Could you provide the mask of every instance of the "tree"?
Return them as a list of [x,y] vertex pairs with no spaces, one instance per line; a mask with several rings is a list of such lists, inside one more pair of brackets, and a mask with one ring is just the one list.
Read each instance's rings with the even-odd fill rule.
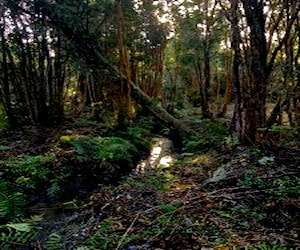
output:
[[[221,1],[218,3],[221,5],[227,19],[231,23],[232,35],[231,43],[234,51],[234,57],[232,69],[232,80],[236,87],[236,104],[235,121],[238,125],[240,143],[244,145],[251,145],[264,143],[265,129],[273,124],[281,110],[281,105],[289,103],[287,100],[283,102],[279,101],[267,121],[266,116],[266,103],[268,87],[271,75],[278,59],[278,54],[291,36],[292,28],[299,12],[299,3],[296,1],[279,3],[277,2],[252,0],[240,0],[242,5],[239,9],[239,1],[235,0],[230,0],[230,9],[226,10],[225,4]],[[282,25],[285,21],[283,17],[288,7],[286,24]],[[276,40],[274,37],[277,31]]]
[[122,72],[114,65],[107,60],[103,55],[102,43],[93,35],[89,35],[83,36],[84,32],[78,26],[74,26],[74,22],[67,22],[65,19],[66,13],[61,15],[57,12],[58,4],[54,3],[50,3],[44,0],[38,0],[34,3],[39,5],[43,13],[48,19],[48,23],[52,25],[56,29],[63,33],[65,37],[72,41],[77,50],[78,53],[84,61],[85,65],[90,68],[91,71],[95,73],[99,72],[99,68],[102,69],[108,70],[112,78],[127,81],[130,87],[130,92],[133,99],[163,122],[183,133],[193,133],[193,132],[163,109],[159,107],[152,101],[150,97],[145,94],[127,75]]
[[[0,83],[4,93],[2,102],[7,116],[12,127],[30,123],[37,125],[47,125],[60,122],[63,117],[64,107],[64,86],[66,77],[67,57],[66,53],[62,49],[62,40],[60,36],[52,31],[50,27],[46,25],[45,17],[37,7],[35,15],[31,16],[20,10],[19,6],[17,2],[5,1],[1,18],[1,44],[2,48],[1,53],[3,70]],[[34,22],[39,19],[39,23]]]
[[200,0],[196,1],[184,1],[181,3],[174,3],[173,12],[175,27],[174,37],[177,54],[178,67],[183,80],[189,86],[193,87],[197,86],[200,97],[199,99],[203,117],[206,118],[211,118],[213,114],[210,109],[212,90],[212,79],[217,79],[217,70],[212,70],[212,65],[219,65],[223,68],[225,66],[220,64],[220,59],[223,55],[221,51],[220,46],[222,40],[226,29],[227,24],[222,23],[219,13],[217,9],[216,1],[206,0]]
[[267,81],[267,50],[265,32],[265,26],[264,5],[263,1],[241,0],[243,5],[248,26],[250,30],[250,36],[249,61],[246,66],[249,73],[249,86],[244,86],[243,93],[243,110],[245,113],[242,127],[241,128],[241,136],[240,140],[242,144],[249,145],[254,144],[260,140],[258,130],[256,129],[265,127],[266,111]]

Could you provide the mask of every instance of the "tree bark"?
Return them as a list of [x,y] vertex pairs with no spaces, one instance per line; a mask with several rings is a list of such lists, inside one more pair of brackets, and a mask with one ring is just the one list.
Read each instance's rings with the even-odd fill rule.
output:
[[[11,97],[10,99],[11,93],[9,83],[9,74],[8,70],[7,53],[6,41],[4,32],[4,28],[0,27],[0,32],[1,41],[2,55],[2,79],[1,96],[2,102],[7,116],[9,120],[9,123],[13,126],[15,122],[15,120],[11,104]],[[3,27],[5,26],[5,19],[4,17],[2,18],[3,22]]]
[[186,126],[184,124],[174,117],[164,109],[156,105],[149,96],[144,93],[137,85],[132,82],[130,82],[131,86],[131,92],[133,99],[157,118],[164,124],[168,127],[169,127],[173,128],[179,132],[181,136],[190,135],[195,133],[193,130]]
[[259,143],[262,139],[262,137],[259,128],[265,127],[266,111],[267,76],[267,50],[265,32],[265,19],[263,11],[263,2],[255,0],[242,0],[248,25],[250,29],[250,62],[247,66],[250,73],[250,81],[249,88],[243,92],[249,92],[242,100],[243,104],[244,116],[242,131],[240,141],[244,145],[251,145]]
[[118,0],[116,3],[117,17],[117,34],[119,54],[119,71],[127,77],[123,79],[121,79],[119,89],[116,102],[118,106],[117,115],[118,127],[122,128],[127,126],[132,118],[133,114],[132,113],[132,105],[130,95],[130,87],[128,83],[128,79],[131,79],[131,69],[128,50],[124,40],[125,40],[125,21],[122,6],[122,1]]
[[235,130],[239,132],[239,138],[241,142],[243,137],[242,134],[243,123],[242,116],[242,90],[240,80],[240,75],[239,71],[241,62],[241,55],[240,44],[241,40],[240,33],[240,29],[238,25],[239,21],[238,16],[237,10],[238,12],[238,0],[232,0],[231,3],[231,7],[232,17],[231,21],[232,29],[232,46],[234,50],[234,55],[232,69],[232,85],[235,86],[236,90],[236,98],[234,114],[232,122],[232,126],[236,129]]

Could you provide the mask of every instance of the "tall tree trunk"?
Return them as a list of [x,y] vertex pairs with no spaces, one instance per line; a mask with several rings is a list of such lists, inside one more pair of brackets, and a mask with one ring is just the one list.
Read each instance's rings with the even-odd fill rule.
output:
[[125,37],[125,23],[122,4],[122,0],[118,0],[116,4],[117,12],[117,18],[118,40],[119,58],[120,62],[119,63],[119,69],[127,78],[121,78],[120,82],[120,86],[116,85],[115,88],[119,88],[116,91],[116,95],[117,100],[115,100],[118,106],[117,115],[118,119],[118,126],[121,127],[127,126],[132,117],[132,104],[130,94],[130,86],[128,82],[131,78],[131,69],[128,52],[126,45],[124,41]]
[[[224,95],[223,104],[222,103],[220,114],[219,112],[218,116],[223,117],[226,115],[228,106],[229,105],[231,101],[232,89],[233,84],[232,81],[232,75],[229,73],[231,72],[229,68],[231,67],[231,63],[230,62],[227,62],[226,71],[227,72],[225,76],[225,91]],[[229,61],[229,59],[227,60]]]
[[1,44],[2,50],[2,78],[1,97],[1,101],[3,104],[5,111],[6,114],[8,118],[10,125],[13,126],[15,125],[15,120],[11,104],[11,93],[9,83],[9,74],[8,70],[7,53],[7,49],[5,36],[4,31],[5,22],[5,18],[4,17],[2,18],[3,24],[3,29],[1,26],[0,29]]
[[296,95],[294,98],[293,103],[295,110],[295,125],[298,126],[300,125],[300,62],[299,64],[300,56],[300,22],[298,18],[298,20],[296,34],[296,42],[298,45],[297,54],[296,54],[294,62],[295,62],[295,73],[296,71],[295,78],[295,82],[296,86],[295,89]]
[[240,140],[243,145],[250,145],[258,143],[262,140],[262,135],[259,129],[265,127],[266,111],[267,79],[267,60],[267,50],[265,32],[265,19],[263,11],[263,1],[253,0],[241,0],[243,4],[248,25],[250,29],[250,61],[247,66],[250,73],[250,80],[249,89],[243,89],[243,91],[248,93],[242,100],[244,114],[243,115],[243,123]]
[[209,103],[209,98],[210,78],[210,57],[208,49],[210,48],[207,48],[208,44],[205,45],[204,59],[204,63],[203,78],[204,76],[203,82],[201,79],[200,82],[200,94],[201,104],[202,114],[203,118],[210,118],[212,117],[212,113],[210,112]]
[[243,124],[242,113],[242,90],[240,80],[240,66],[242,61],[241,58],[241,52],[240,45],[241,41],[239,24],[238,11],[238,0],[232,0],[231,2],[232,20],[231,18],[232,32],[232,46],[234,51],[234,55],[232,69],[232,85],[235,86],[236,92],[236,96],[234,113],[232,121],[232,125],[239,134],[239,139],[242,143],[243,138],[242,133]]
[[202,114],[203,118],[210,118],[212,117],[212,113],[210,112],[209,105],[209,91],[211,78],[210,59],[210,43],[211,29],[211,25],[209,21],[209,12],[208,7],[209,1],[207,0],[204,2],[205,20],[205,32],[204,51],[203,56],[204,54],[203,62],[204,60],[203,67],[203,81],[201,78],[200,83],[200,94]]

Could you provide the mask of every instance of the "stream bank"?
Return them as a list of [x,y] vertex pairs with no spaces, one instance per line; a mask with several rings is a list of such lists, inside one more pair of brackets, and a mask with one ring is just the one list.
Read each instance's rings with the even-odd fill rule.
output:
[[[36,214],[30,219],[7,226],[12,233],[1,241],[1,249],[47,249],[101,250],[110,249],[120,250],[155,249],[271,249],[285,249],[297,247],[300,232],[298,224],[300,220],[299,207],[300,173],[299,169],[300,157],[300,146],[297,140],[292,140],[290,133],[287,141],[290,145],[291,141],[295,147],[283,147],[266,150],[253,147],[240,147],[226,129],[226,121],[221,122],[194,120],[193,127],[203,133],[203,137],[193,137],[183,140],[182,151],[178,154],[168,139],[159,137],[154,139],[153,150],[145,160],[140,162],[129,174],[123,176],[117,185],[103,185],[91,193],[84,199],[76,199],[50,206],[36,208]],[[28,239],[32,236],[31,244],[17,242],[14,234],[18,230],[18,238]],[[5,248],[4,242],[14,243],[14,248]]]
[[[110,185],[101,185],[98,191],[91,192],[93,193],[83,205],[77,205],[76,200],[58,204],[54,204],[51,206],[43,206],[43,204],[39,204],[33,208],[33,213],[43,214],[43,221],[40,226],[43,228],[39,237],[41,244],[45,245],[51,236],[56,235],[60,235],[60,240],[67,243],[64,247],[64,249],[76,249],[76,246],[82,243],[87,237],[90,234],[89,229],[98,223],[99,225],[109,217],[104,211],[111,206],[111,203],[124,198],[129,200],[134,199],[133,194],[125,194],[123,193],[114,197],[110,197],[111,200],[103,203],[105,196],[109,197],[112,189],[118,190],[119,189],[118,185]],[[141,159],[136,165],[136,166],[129,174],[122,177],[123,180],[120,185],[122,186],[124,182],[126,183],[137,180],[139,181],[144,180],[146,186],[148,181],[150,185],[155,185],[159,188],[160,183],[151,183],[151,176],[153,177],[153,181],[157,181],[155,176],[157,171],[169,168],[176,162],[178,155],[174,153],[174,149],[172,141],[164,137],[154,137],[152,140],[152,147],[149,156],[145,159]],[[136,190],[139,194],[137,195],[143,197],[155,195],[155,192],[145,189]],[[98,204],[100,198],[102,201]],[[149,205],[154,202],[150,201]]]

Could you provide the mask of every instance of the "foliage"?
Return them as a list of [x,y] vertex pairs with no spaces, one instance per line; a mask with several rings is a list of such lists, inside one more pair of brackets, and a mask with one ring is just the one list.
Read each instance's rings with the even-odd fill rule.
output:
[[[155,212],[147,214],[138,215],[134,221],[142,225],[147,225],[147,229],[143,230],[136,230],[132,232],[123,233],[122,222],[121,218],[110,217],[104,220],[98,225],[97,230],[94,235],[90,236],[85,242],[84,245],[90,247],[93,249],[110,249],[114,248],[118,245],[129,246],[135,242],[149,238],[156,237],[163,234],[165,231],[170,230],[173,226],[178,224],[182,220],[174,214],[179,211],[182,207],[180,203],[176,203],[172,204],[169,204],[162,204],[156,207]],[[119,227],[122,228],[119,230],[115,230]]]
[[33,193],[43,193],[48,194],[48,197],[53,198],[60,193],[60,182],[69,175],[68,171],[65,167],[56,168],[54,167],[57,160],[56,155],[52,153],[46,153],[48,154],[34,156],[16,157],[11,157],[1,163],[6,167],[3,170],[3,178],[10,182],[14,187],[23,192],[28,194]]
[[149,152],[150,149],[152,144],[150,139],[149,138],[150,135],[149,130],[143,127],[136,126],[134,127],[130,127],[124,132],[120,132],[120,136],[123,138],[124,138],[129,141],[139,149],[140,151]]
[[35,188],[38,182],[45,181],[50,171],[49,165],[53,165],[56,159],[55,154],[49,154],[33,156],[25,156],[24,158],[12,157],[5,162],[6,168],[4,172],[9,173],[15,180],[16,184],[27,189]]
[[57,163],[57,156],[53,153],[48,153],[43,155],[19,157],[10,157],[7,159],[1,161],[2,169],[1,174],[2,182],[0,186],[0,206],[1,210],[0,217],[7,219],[11,219],[19,217],[25,214],[27,204],[33,200],[41,197],[43,199],[52,201],[61,199],[66,193],[62,188],[68,180],[72,173],[72,170],[67,166],[61,166],[61,163]]
[[253,174],[245,173],[247,174],[243,174],[242,176],[238,181],[238,185],[241,186],[248,186],[260,188],[266,188],[268,185],[266,181],[265,181],[261,178]]
[[[81,174],[83,170],[79,168],[71,167],[73,160],[73,156],[68,155],[68,158],[59,156],[53,153],[47,153],[42,155],[30,156],[14,156],[0,161],[2,182],[0,184],[0,218],[7,220],[23,216],[26,212],[26,207],[29,202],[37,197],[42,197],[42,199],[55,201],[61,199],[66,193],[75,188],[77,189],[80,185],[86,185],[85,182],[92,186],[94,182],[98,184],[100,179],[107,179],[105,169],[99,168],[98,172],[91,168],[86,171],[86,175]],[[100,163],[100,166],[107,166],[109,162],[115,166],[122,166],[131,167],[137,156],[137,150],[135,146],[127,140],[118,137],[68,136],[64,136],[60,139],[71,146],[74,150],[77,162],[87,164],[94,162]],[[130,134],[136,138],[140,135]],[[68,182],[68,188],[64,188]],[[99,170],[102,175],[104,176],[99,175]]]
[[193,123],[197,123],[194,125],[200,126],[202,131],[201,136],[191,136],[183,140],[183,152],[185,153],[210,152],[217,150],[217,151],[221,149],[225,146],[232,146],[236,145],[236,141],[233,137],[229,137],[230,135],[225,119],[220,119],[216,121],[200,120],[194,120]]
[[202,151],[204,152],[208,150],[213,146],[213,140],[212,142],[209,138],[203,137],[199,137],[193,136],[189,138],[190,139],[184,141],[184,144],[183,151],[186,153],[203,152]]
[[4,145],[0,145],[0,152],[2,151],[6,151],[11,148],[9,148],[9,147]]
[[216,121],[207,121],[203,124],[205,124],[205,127],[211,134],[221,136],[225,136],[229,134],[229,130],[226,123],[227,122],[226,119],[220,119],[215,122]]
[[247,173],[242,175],[240,179],[238,181],[238,185],[241,186],[245,186],[263,189],[267,189],[268,193],[274,196],[285,197],[283,196],[293,197],[297,197],[300,193],[300,182],[299,178],[296,178],[292,176],[285,176],[281,178],[273,178],[272,176],[266,177],[257,176],[254,174]]
[[298,145],[298,143],[300,136],[300,131],[298,126],[294,127],[287,125],[279,125],[275,124],[270,127],[270,128],[264,130],[267,130],[267,134],[266,138],[269,142],[270,143],[275,145],[279,143],[282,145],[289,147],[294,147]]
[[122,162],[127,164],[131,163],[133,158],[137,155],[137,149],[133,144],[126,140],[119,137],[111,137],[89,136],[62,136],[61,140],[73,147],[77,155],[78,161],[87,161],[91,160],[98,161],[107,161],[115,163],[119,163]]
[[179,202],[175,203],[173,203],[163,204],[158,206],[158,209],[164,213],[169,213],[177,211],[179,208],[183,208],[181,207],[181,203]]
[[27,197],[21,192],[12,187],[11,186],[10,184],[2,179],[0,183],[0,218],[3,219],[11,219],[19,217],[23,217],[24,213],[24,208],[27,204]]
[[77,128],[84,128],[93,127],[91,128],[99,127],[99,122],[94,120],[88,119],[77,119],[72,123],[72,127]]
[[5,250],[14,249],[20,249],[16,247],[26,247],[30,245],[34,240],[36,240],[38,234],[40,230],[40,227],[38,227],[38,223],[42,220],[42,216],[34,216],[29,219],[24,220],[20,221],[11,222],[0,226],[0,245],[1,249]]
[[0,110],[0,131],[5,131],[9,129],[10,128],[10,124],[9,123],[8,118],[3,111]]
[[98,229],[96,233],[85,241],[85,245],[86,245],[93,248],[91,249],[110,249],[111,244],[115,243],[116,242],[114,238],[114,237],[109,236],[110,229],[111,231],[113,227],[117,222],[117,219],[112,217],[109,217],[103,221],[98,225]]
[[287,250],[287,247],[279,245],[276,245],[272,246],[265,244],[267,243],[263,243],[259,245],[255,248],[258,250]]
[[168,190],[168,187],[166,185],[166,179],[164,175],[162,174],[156,174],[154,175],[150,175],[143,179],[143,184],[147,187],[148,187],[157,191],[163,192]]
[[141,114],[138,114],[134,122],[134,126],[127,128],[130,130],[131,128],[135,129],[142,129],[144,134],[144,131],[147,135],[150,131],[152,131],[154,127],[156,124],[155,120],[147,113],[143,110],[143,113],[141,110]]
[[238,139],[237,135],[229,135],[231,136],[226,136],[224,139],[225,145],[229,146],[229,147],[233,148],[238,145],[239,142]]
[[169,190],[167,183],[168,181],[164,173],[151,173],[153,174],[142,175],[138,178],[133,178],[135,179],[129,178],[128,177],[127,183],[128,183],[142,190],[144,189],[153,191],[153,190],[157,192],[164,192]]
[[47,250],[57,250],[62,249],[62,238],[59,234],[55,233],[51,233],[48,237],[48,238],[45,243],[45,246]]
[[299,197],[300,193],[300,179],[292,176],[285,176],[282,178],[276,178],[272,183],[274,189],[273,193],[271,190],[271,194],[272,194],[275,196],[284,197],[282,196],[295,197]]

